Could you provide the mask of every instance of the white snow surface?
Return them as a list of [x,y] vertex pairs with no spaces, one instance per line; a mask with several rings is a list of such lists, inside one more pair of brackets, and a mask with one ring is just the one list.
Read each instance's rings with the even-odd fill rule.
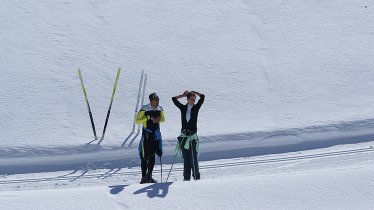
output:
[[[283,1],[238,0],[228,1],[112,1],[108,0],[20,1],[2,0],[0,6],[0,102],[0,209],[336,209],[373,209],[374,183],[374,117],[374,70],[374,3],[368,0],[358,1]],[[200,163],[202,180],[182,183],[183,160],[177,158],[168,183],[138,185],[140,174],[137,146],[140,136],[124,141],[131,131],[141,70],[148,73],[147,95],[157,91],[167,119],[161,126],[164,139],[163,176],[165,180],[174,158],[175,138],[180,130],[180,113],[170,99],[187,89],[203,92],[207,96],[199,115],[198,133],[201,141]],[[93,141],[93,135],[77,71],[81,68],[98,135],[101,135],[118,67],[122,69],[105,137],[102,142]],[[157,164],[154,175],[161,182],[161,168]]]
[[[168,182],[153,184],[137,184],[140,174],[139,167],[131,168],[103,169],[95,170],[91,168],[61,172],[11,175],[0,178],[0,209],[296,209],[372,209],[373,203],[372,199],[374,188],[374,155],[373,142],[336,146],[330,148],[292,153],[254,157],[245,157],[233,159],[225,159],[213,161],[202,161],[200,165],[203,180],[186,182],[182,181],[183,166],[179,163],[175,165]],[[161,180],[160,166],[156,166],[154,173],[154,178]],[[165,181],[166,173],[171,166],[166,164],[163,171],[163,181]]]

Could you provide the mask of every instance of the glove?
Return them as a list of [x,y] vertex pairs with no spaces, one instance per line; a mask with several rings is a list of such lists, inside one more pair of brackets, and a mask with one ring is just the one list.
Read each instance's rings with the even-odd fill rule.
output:
[[146,116],[155,117],[160,117],[161,113],[161,111],[157,110],[152,110],[150,111],[146,111],[145,114]]
[[163,153],[161,149],[158,149],[157,148],[156,153],[158,157],[162,157],[162,155]]

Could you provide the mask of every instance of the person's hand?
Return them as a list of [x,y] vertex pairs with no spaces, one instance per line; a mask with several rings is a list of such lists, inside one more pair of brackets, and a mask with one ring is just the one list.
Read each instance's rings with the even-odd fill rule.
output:
[[153,122],[153,123],[157,123],[161,121],[160,120],[161,118],[159,116],[155,117],[152,116],[151,119]]
[[190,91],[187,90],[186,89],[182,95],[184,97],[188,96],[187,95]]
[[177,137],[177,138],[179,145],[180,148],[183,148],[185,143],[185,138],[181,136]]
[[196,91],[192,91],[190,92],[199,96],[202,94]]
[[145,115],[147,119],[151,119],[152,115],[151,116],[151,111],[145,111],[144,115]]

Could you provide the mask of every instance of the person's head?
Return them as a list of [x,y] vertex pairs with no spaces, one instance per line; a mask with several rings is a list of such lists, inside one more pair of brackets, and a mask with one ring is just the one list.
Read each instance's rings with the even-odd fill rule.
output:
[[189,92],[187,95],[187,101],[189,105],[194,105],[195,103],[196,98],[196,94],[192,92]]
[[150,103],[152,107],[158,107],[159,103],[159,98],[157,94],[155,93],[151,93],[149,96]]

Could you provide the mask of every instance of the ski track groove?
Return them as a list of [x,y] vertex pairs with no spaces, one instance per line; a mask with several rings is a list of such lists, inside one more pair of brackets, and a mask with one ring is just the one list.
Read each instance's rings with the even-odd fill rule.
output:
[[[286,157],[274,158],[255,160],[247,160],[235,162],[221,163],[200,166],[200,170],[214,169],[230,167],[234,167],[246,165],[252,165],[272,163],[277,163],[291,161],[305,160],[318,158],[331,157],[361,153],[374,152],[374,147],[369,147],[365,148],[356,149],[322,153],[306,155],[297,155]],[[85,179],[98,178],[105,179],[109,177],[116,176],[133,175],[137,175],[141,174],[141,171],[137,171],[125,172],[117,173],[122,169],[120,168],[116,170],[112,169],[106,172],[101,174],[99,173],[86,175],[89,170],[87,169],[82,170],[82,174],[78,175],[73,175],[80,170],[75,170],[65,175],[55,177],[43,178],[21,179],[16,180],[0,181],[0,185],[12,184],[29,183],[43,182],[56,181],[66,181],[73,182],[79,179]],[[173,169],[171,173],[176,172],[183,171],[183,167],[178,167]],[[154,172],[156,173],[160,173],[160,169],[155,169]],[[168,174],[169,169],[166,170]]]

